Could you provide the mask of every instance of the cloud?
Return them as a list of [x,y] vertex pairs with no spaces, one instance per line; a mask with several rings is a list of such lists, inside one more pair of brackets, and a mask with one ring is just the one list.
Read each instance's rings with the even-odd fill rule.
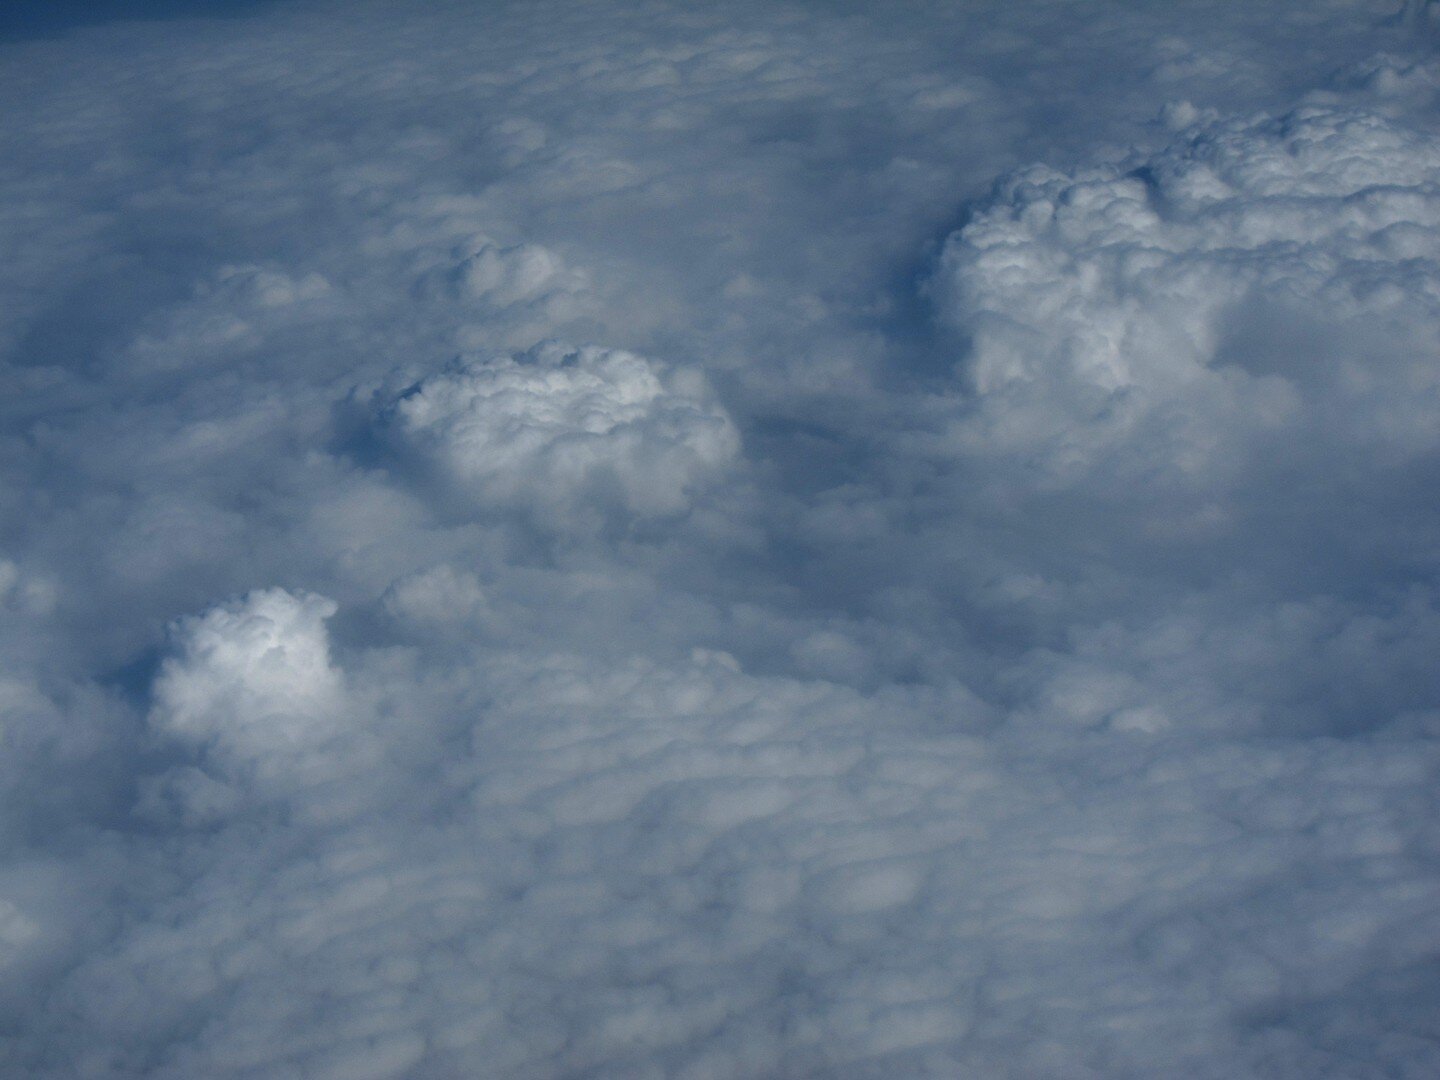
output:
[[1256,448],[1287,439],[1344,443],[1370,454],[1385,446],[1401,457],[1430,451],[1436,383],[1425,353],[1425,329],[1435,317],[1440,274],[1430,254],[1439,217],[1440,154],[1429,137],[1364,112],[1305,109],[1279,117],[1200,121],[1182,129],[1164,152],[1070,175],[1040,166],[1007,178],[966,227],[947,241],[933,287],[947,317],[973,334],[973,353],[965,368],[980,406],[955,435],[981,452],[1037,453],[1059,483],[1108,465],[1132,482],[1145,473],[1166,484],[1199,485],[1245,466]]
[[[1433,757],[1409,743],[1151,741],[1135,729],[1103,745],[1048,748],[1029,739],[921,732],[930,712],[953,728],[967,707],[895,690],[872,700],[829,684],[748,676],[727,656],[703,653],[675,667],[514,654],[480,657],[488,703],[479,714],[426,709],[395,727],[355,714],[390,744],[378,759],[345,742],[328,757],[349,797],[321,776],[290,792],[292,842],[240,820],[177,843],[164,917],[127,928],[78,964],[55,991],[77,1024],[103,1033],[117,1071],[134,1071],[151,1045],[165,1048],[152,1073],[343,1072],[362,1060],[379,1075],[488,1069],[497,1073],[802,1071],[865,1076],[886,1068],[1043,1075],[1064,1054],[1082,1056],[1098,1074],[1142,1075],[1181,1062],[1264,1074],[1273,1047],[1299,1038],[1303,1058],[1325,1069],[1348,1044],[1380,1061],[1429,1061],[1424,1043],[1384,1046],[1397,1012],[1352,1019],[1351,997],[1380,966],[1398,972],[1435,932],[1411,864],[1427,825],[1410,811],[1423,798]],[[1424,1001],[1432,984],[1411,972],[1393,986],[1396,1003]],[[378,658],[357,656],[350,679],[394,681]],[[207,1017],[203,1035],[166,1034],[195,1013]],[[437,721],[455,733],[432,743]]]
[[402,447],[436,464],[447,478],[484,508],[530,508],[553,522],[563,522],[580,505],[613,502],[621,512],[642,517],[681,513],[687,508],[693,489],[713,481],[740,449],[733,425],[695,373],[666,373],[655,363],[625,351],[589,347],[573,350],[550,344],[522,357],[464,364],[426,378],[384,407],[380,420]]
[[343,732],[346,701],[341,673],[331,665],[325,621],[338,610],[333,601],[310,594],[295,596],[280,588],[251,593],[244,599],[179,622],[175,628],[176,653],[162,664],[154,683],[149,724],[157,736],[187,749],[195,763],[179,765],[142,781],[138,810],[142,817],[163,822],[173,815],[190,826],[208,824],[244,809],[247,801],[289,791],[297,775],[327,770],[325,743]]
[[457,244],[441,258],[437,251],[426,258],[436,258],[437,265],[420,273],[416,285],[417,292],[454,304],[485,326],[482,339],[523,348],[548,335],[556,327],[570,325],[593,315],[597,290],[586,272],[569,267],[559,254],[539,244],[524,242],[505,245],[479,234]]
[[197,618],[183,620],[176,629],[180,653],[163,664],[155,682],[152,724],[164,733],[245,756],[278,753],[304,744],[323,731],[341,696],[338,674],[330,665],[324,621],[337,611],[334,602],[315,596],[296,597],[279,588],[250,594],[241,602],[220,607]]
[[0,45],[0,239],[0,1006],[0,1073],[22,1077],[1293,1077],[1438,1073],[1435,825],[1437,444],[1436,71],[1426,5],[1147,3],[783,5],[432,4],[306,0],[207,19],[130,20]]

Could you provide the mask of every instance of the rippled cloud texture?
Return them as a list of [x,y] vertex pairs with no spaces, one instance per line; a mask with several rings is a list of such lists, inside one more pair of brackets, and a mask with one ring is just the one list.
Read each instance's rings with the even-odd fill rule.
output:
[[1195,1078],[1440,1076],[1440,112],[1440,15],[1433,4],[1361,0],[814,3],[296,3],[40,18],[0,40],[0,474],[0,1073],[34,1078]]

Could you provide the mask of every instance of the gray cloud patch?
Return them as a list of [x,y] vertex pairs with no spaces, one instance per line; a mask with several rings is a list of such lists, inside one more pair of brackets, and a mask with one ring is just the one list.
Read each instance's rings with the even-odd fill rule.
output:
[[1436,547],[1440,181],[1432,4],[1071,3],[614,7],[571,4],[261,6],[231,19],[98,24],[0,46],[0,237],[0,477],[0,1072],[23,1077],[1212,1077],[1433,1076],[1440,1068],[1435,786],[1440,722]]

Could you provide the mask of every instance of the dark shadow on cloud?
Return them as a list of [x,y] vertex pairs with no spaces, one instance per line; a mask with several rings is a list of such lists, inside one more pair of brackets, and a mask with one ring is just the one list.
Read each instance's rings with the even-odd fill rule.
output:
[[183,276],[158,269],[156,262],[139,257],[123,255],[107,261],[101,272],[80,278],[70,290],[56,297],[48,307],[37,314],[15,344],[10,360],[21,366],[59,367],[74,371],[95,371],[112,348],[125,341],[150,313],[189,294],[189,283]]
[[894,265],[884,281],[883,290],[887,303],[884,313],[860,324],[862,329],[878,333],[887,344],[889,350],[879,385],[883,390],[946,394],[964,391],[964,368],[974,345],[968,328],[937,318],[934,285],[944,238],[958,233],[971,223],[976,210],[990,195],[984,194],[965,199],[952,214],[936,222],[925,239],[916,244],[913,256]]
[[76,30],[117,22],[207,18],[243,18],[276,6],[273,0],[11,0],[0,6],[0,43],[58,38]]
[[[885,286],[889,309],[866,328],[881,334],[889,349],[880,384],[882,389],[893,391],[913,390],[928,393],[947,393],[961,389],[960,372],[973,344],[966,328],[944,324],[936,319],[933,300],[929,291],[929,281],[934,272],[939,244],[931,244],[917,257],[898,266]],[[964,226],[946,227],[941,236]]]
[[98,685],[116,692],[125,703],[138,711],[142,711],[149,705],[150,689],[158,674],[165,655],[160,647],[152,647],[143,651],[135,658],[97,679]]

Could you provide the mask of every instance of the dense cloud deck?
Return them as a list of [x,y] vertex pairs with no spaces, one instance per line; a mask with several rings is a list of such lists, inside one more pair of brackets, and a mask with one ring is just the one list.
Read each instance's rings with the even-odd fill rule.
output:
[[0,836],[0,1074],[34,1078],[1195,1078],[1440,1076],[1440,815],[1440,581],[1440,18],[1434,4],[1346,0],[836,4],[296,3],[48,10],[0,22]]

